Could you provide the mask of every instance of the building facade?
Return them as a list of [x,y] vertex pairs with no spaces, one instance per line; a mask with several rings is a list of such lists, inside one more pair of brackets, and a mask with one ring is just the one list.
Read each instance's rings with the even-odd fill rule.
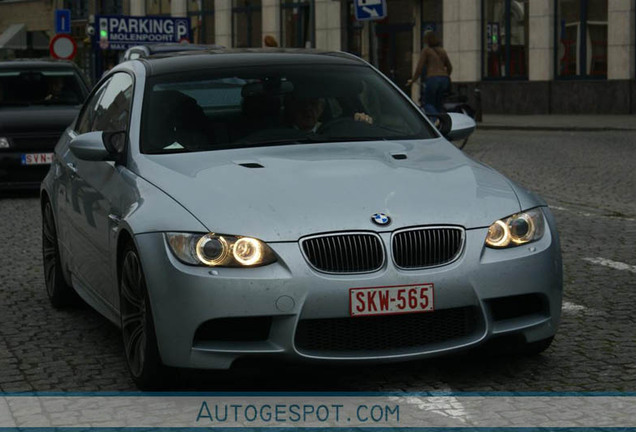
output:
[[[414,99],[419,100],[419,85],[407,90],[405,84],[417,64],[425,31],[435,31],[441,38],[453,65],[452,81],[455,93],[466,95],[473,103],[477,88],[480,92],[483,113],[545,114],[550,113],[592,113],[615,114],[636,113],[636,31],[636,0],[387,0],[388,15],[385,19],[373,22],[355,21],[354,0],[0,0],[0,57],[7,48],[8,31],[21,24],[27,32],[38,32],[52,36],[52,17],[54,8],[68,8],[72,10],[74,36],[83,49],[79,62],[87,61],[91,49],[84,31],[94,14],[110,14],[190,17],[193,42],[236,47],[261,47],[266,36],[273,37],[279,46],[348,51],[364,58],[375,65],[398,85],[411,93]],[[120,53],[104,51],[98,55],[114,60]]]

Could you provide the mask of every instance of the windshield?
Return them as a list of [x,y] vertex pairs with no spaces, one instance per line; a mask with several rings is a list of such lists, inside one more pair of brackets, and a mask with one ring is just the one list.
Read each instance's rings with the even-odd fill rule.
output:
[[49,70],[29,69],[0,69],[0,106],[16,105],[20,106],[39,105],[79,105],[84,101],[85,92],[77,74],[72,70],[53,69]]
[[143,153],[160,153],[211,150],[254,146],[349,141],[423,139],[437,136],[421,114],[376,72],[366,66],[318,65],[285,65],[236,68],[229,70],[174,76],[162,76],[151,78],[147,85],[143,111],[141,144]]

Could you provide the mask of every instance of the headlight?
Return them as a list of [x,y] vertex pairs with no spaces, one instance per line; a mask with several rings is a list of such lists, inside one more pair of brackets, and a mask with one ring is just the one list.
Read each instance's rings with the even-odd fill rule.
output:
[[496,221],[489,227],[485,243],[488,247],[499,248],[514,247],[538,240],[543,236],[545,224],[543,214],[539,208],[516,214],[504,219]]
[[8,138],[4,137],[0,137],[0,149],[6,149],[10,148],[10,143]]
[[166,233],[166,237],[172,253],[181,261],[187,264],[215,267],[255,267],[269,264],[277,260],[273,252],[263,241],[249,237],[224,235],[211,233],[205,234],[177,233]]

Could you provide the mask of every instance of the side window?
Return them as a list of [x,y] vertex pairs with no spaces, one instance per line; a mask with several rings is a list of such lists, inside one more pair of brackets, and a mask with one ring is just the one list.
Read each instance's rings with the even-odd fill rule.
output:
[[128,122],[131,108],[133,84],[132,78],[127,73],[116,73],[109,81],[106,86],[105,90],[99,99],[94,109],[95,115],[91,129],[91,131],[102,131],[107,132],[126,131],[128,127]]
[[97,106],[107,87],[111,80],[108,80],[94,93],[90,99],[86,104],[79,118],[75,129],[78,134],[86,133],[91,131],[97,110]]

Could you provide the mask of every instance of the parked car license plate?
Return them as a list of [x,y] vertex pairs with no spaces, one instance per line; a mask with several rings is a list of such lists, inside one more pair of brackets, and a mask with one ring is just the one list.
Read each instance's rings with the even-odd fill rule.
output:
[[53,159],[53,153],[33,153],[29,154],[22,154],[21,161],[22,165],[40,165],[51,164]]
[[431,283],[414,285],[359,288],[350,288],[350,316],[364,316],[398,314],[420,312],[429,312],[434,310],[434,285]]

